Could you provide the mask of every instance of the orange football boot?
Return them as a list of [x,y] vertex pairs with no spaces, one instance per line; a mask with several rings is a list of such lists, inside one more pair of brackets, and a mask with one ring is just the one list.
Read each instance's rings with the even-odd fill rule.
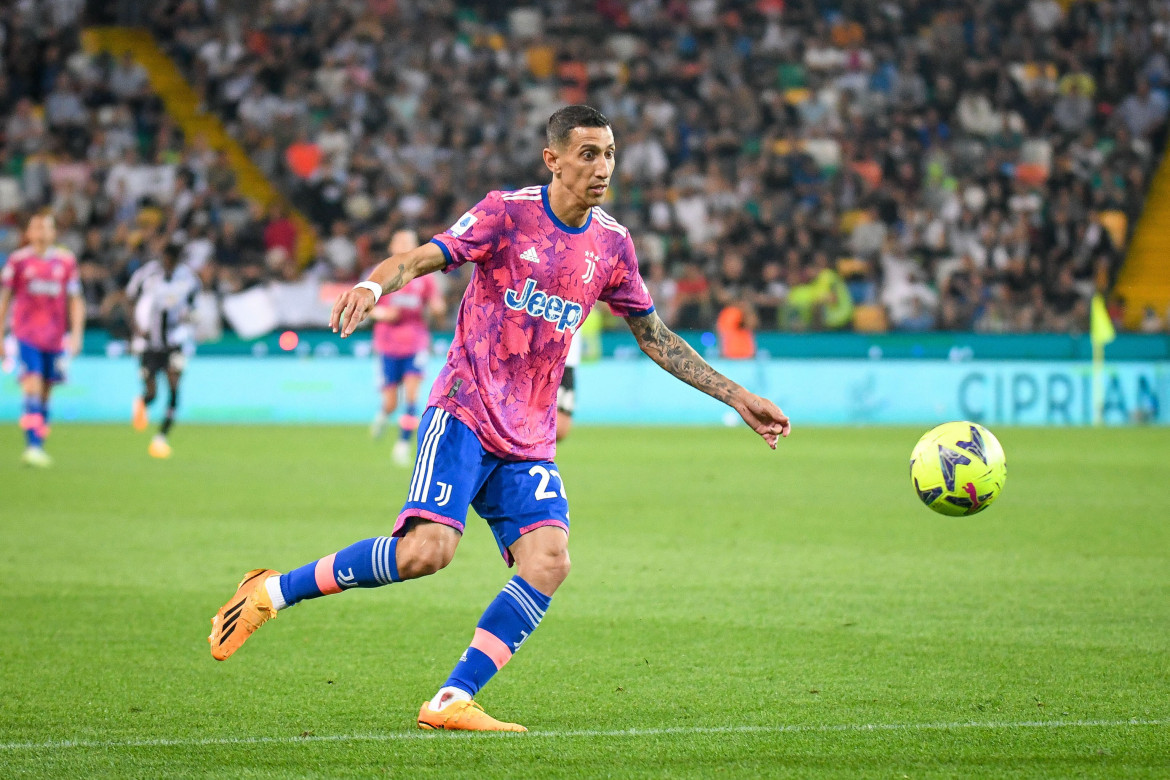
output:
[[145,431],[149,424],[149,420],[147,408],[142,398],[138,397],[133,401],[132,426],[136,431]]
[[418,727],[425,730],[503,731],[510,732],[527,732],[526,728],[519,724],[503,722],[488,715],[479,704],[472,700],[461,700],[449,704],[437,711],[430,708],[429,702],[423,702],[418,717]]
[[166,459],[171,457],[172,453],[172,449],[164,436],[160,434],[154,437],[148,447],[148,454],[152,457],[160,459]]
[[220,661],[225,660],[241,647],[251,634],[267,621],[277,616],[264,583],[269,577],[280,573],[270,569],[257,569],[248,572],[240,583],[235,594],[217,613],[212,619],[212,631],[208,638],[213,658]]

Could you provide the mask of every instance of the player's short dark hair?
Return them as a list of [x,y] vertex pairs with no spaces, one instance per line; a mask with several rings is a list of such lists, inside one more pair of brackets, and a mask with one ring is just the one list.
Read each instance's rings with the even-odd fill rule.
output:
[[562,148],[567,144],[573,128],[603,128],[611,126],[609,120],[597,110],[589,106],[583,105],[571,105],[558,110],[551,115],[548,121],[546,130],[547,142],[550,147]]

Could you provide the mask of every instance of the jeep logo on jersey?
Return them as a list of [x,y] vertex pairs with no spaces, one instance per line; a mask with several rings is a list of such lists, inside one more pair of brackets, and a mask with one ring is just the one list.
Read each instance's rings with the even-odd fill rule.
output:
[[33,279],[28,282],[27,289],[30,294],[55,297],[62,293],[63,287],[60,281],[44,279]]
[[583,307],[579,304],[567,300],[559,296],[536,291],[536,280],[529,278],[520,292],[510,289],[505,292],[505,302],[508,307],[516,311],[526,311],[531,317],[543,317],[547,322],[556,323],[556,330],[574,332],[582,319]]

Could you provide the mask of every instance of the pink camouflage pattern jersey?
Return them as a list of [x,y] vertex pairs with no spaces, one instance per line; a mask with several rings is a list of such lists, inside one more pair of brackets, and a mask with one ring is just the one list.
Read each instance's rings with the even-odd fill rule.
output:
[[551,460],[555,454],[556,394],[573,334],[598,300],[607,302],[618,317],[646,316],[655,308],[639,272],[634,245],[628,230],[599,207],[592,207],[583,227],[571,228],[555,216],[549,204],[546,186],[535,186],[510,192],[492,191],[448,230],[432,239],[445,253],[448,271],[470,261],[476,265],[459,309],[455,337],[445,365],[435,382],[427,405],[445,410],[476,432],[485,450],[508,460]]
[[68,308],[70,296],[79,294],[81,289],[77,263],[72,253],[63,247],[52,246],[39,256],[32,247],[24,247],[13,252],[0,272],[0,285],[10,289],[13,295],[12,332],[17,340],[44,352],[52,353],[61,352],[68,325]]
[[422,276],[411,280],[401,289],[380,298],[376,306],[398,309],[399,315],[394,322],[376,321],[373,327],[373,347],[378,354],[394,357],[411,357],[428,349],[431,338],[425,320],[427,308],[442,299],[438,284],[433,276]]

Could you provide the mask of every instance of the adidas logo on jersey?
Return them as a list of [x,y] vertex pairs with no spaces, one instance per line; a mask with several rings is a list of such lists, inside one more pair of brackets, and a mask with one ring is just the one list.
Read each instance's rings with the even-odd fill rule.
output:
[[525,311],[534,318],[542,318],[549,322],[556,324],[556,331],[561,332],[568,330],[574,333],[582,318],[583,309],[581,305],[558,296],[541,292],[536,290],[536,281],[529,277],[521,291],[507,290],[504,297],[506,305],[511,309],[517,311]]
[[532,263],[540,263],[540,259],[534,247],[530,247],[521,253],[520,257],[523,259]]

